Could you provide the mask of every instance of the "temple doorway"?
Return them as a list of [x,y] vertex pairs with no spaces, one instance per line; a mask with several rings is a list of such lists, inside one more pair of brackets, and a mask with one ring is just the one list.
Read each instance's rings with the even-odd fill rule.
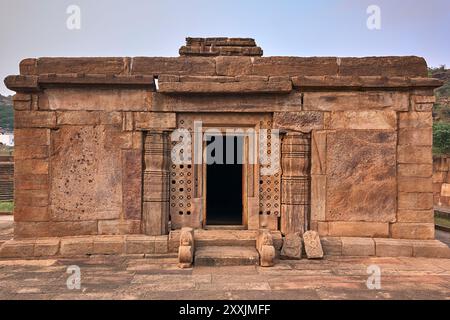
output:
[[206,225],[210,226],[215,225],[243,225],[243,219],[243,154],[243,137],[235,135],[210,135],[206,143],[206,163],[205,167],[206,185]]

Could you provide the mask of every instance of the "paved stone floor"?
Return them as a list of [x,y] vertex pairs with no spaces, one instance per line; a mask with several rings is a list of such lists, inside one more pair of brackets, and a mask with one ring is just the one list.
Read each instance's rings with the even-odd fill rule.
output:
[[[192,269],[179,269],[176,264],[176,257],[171,254],[146,258],[139,256],[94,256],[86,258],[29,260],[10,260],[0,259],[0,299],[450,299],[450,259],[403,258],[333,257],[322,260],[281,261],[273,268],[264,268],[252,266],[228,267],[196,267]],[[366,283],[368,277],[367,268],[372,265],[380,266],[381,274],[381,289],[368,290]],[[70,290],[67,286],[67,280],[73,274],[67,273],[68,267],[74,265],[80,268],[81,288]],[[0,239],[10,239],[12,228],[10,219],[0,216]],[[448,239],[448,234],[439,234],[440,240]]]
[[[450,299],[450,259],[402,258],[329,258],[322,260],[281,261],[273,268],[264,268],[252,266],[228,267],[196,267],[192,269],[178,269],[175,256],[166,255],[152,258],[107,256],[93,256],[89,258],[48,260],[0,260],[0,299]],[[368,277],[367,267],[371,265],[378,265],[381,270],[381,289],[368,290],[366,283]],[[74,265],[80,267],[81,289],[67,289],[67,279],[72,275],[67,272],[67,267]]]

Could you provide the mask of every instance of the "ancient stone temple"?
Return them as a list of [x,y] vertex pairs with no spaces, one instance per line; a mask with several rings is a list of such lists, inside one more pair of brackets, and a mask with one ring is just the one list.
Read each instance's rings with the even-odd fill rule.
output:
[[[448,256],[448,248],[434,239],[432,167],[432,120],[433,90],[442,84],[439,80],[428,78],[426,61],[417,57],[338,58],[334,57],[265,57],[253,39],[235,38],[188,38],[177,57],[54,58],[25,59],[20,64],[20,74],[5,78],[6,86],[15,92],[15,236],[1,246],[0,255],[52,255],[179,252],[181,266],[188,266],[193,262],[211,264],[227,258],[232,262],[272,264],[286,238],[295,239],[307,231],[314,231],[304,238],[306,253],[323,249],[325,255]],[[230,149],[224,148],[224,153],[238,155],[233,164],[209,163],[204,158],[211,154],[209,147],[223,137]],[[183,154],[181,162],[173,161],[173,154]],[[186,148],[178,148],[180,140],[188,141]]]

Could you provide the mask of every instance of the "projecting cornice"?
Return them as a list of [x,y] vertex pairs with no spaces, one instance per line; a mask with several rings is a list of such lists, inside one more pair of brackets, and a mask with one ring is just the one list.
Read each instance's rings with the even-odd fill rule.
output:
[[32,92],[51,87],[99,87],[103,86],[114,87],[143,87],[163,93],[170,94],[199,94],[203,93],[222,94],[269,93],[289,93],[294,89],[302,91],[320,90],[333,91],[343,90],[350,91],[385,89],[392,90],[410,90],[419,88],[432,89],[439,87],[443,84],[440,80],[431,78],[417,77],[412,78],[408,77],[353,76],[297,76],[293,77],[283,76],[266,77],[262,76],[194,76],[160,75],[158,89],[156,88],[154,75],[115,75],[93,74],[42,74],[25,76],[21,75],[9,76],[5,79],[5,85],[11,90],[22,92]]

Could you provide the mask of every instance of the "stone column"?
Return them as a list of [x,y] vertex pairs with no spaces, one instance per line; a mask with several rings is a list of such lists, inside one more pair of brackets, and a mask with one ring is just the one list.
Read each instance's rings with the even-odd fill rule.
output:
[[287,133],[284,137],[282,143],[282,148],[281,163],[282,167],[281,218],[281,233],[286,234],[297,232],[303,233],[307,227],[307,222],[309,217],[310,207],[310,135],[299,133]]
[[398,113],[398,134],[397,157],[397,180],[398,198],[397,217],[396,221],[390,224],[390,234],[391,238],[410,239],[434,239],[435,235],[433,200],[433,190],[432,177],[433,171],[432,148],[432,110],[435,98],[432,90],[424,94],[412,94],[410,104],[411,111]]
[[144,234],[151,235],[159,235],[168,234],[169,230],[168,226],[169,220],[169,152],[168,133],[163,131],[149,131],[145,133],[144,148],[143,207],[143,215],[142,230]]

